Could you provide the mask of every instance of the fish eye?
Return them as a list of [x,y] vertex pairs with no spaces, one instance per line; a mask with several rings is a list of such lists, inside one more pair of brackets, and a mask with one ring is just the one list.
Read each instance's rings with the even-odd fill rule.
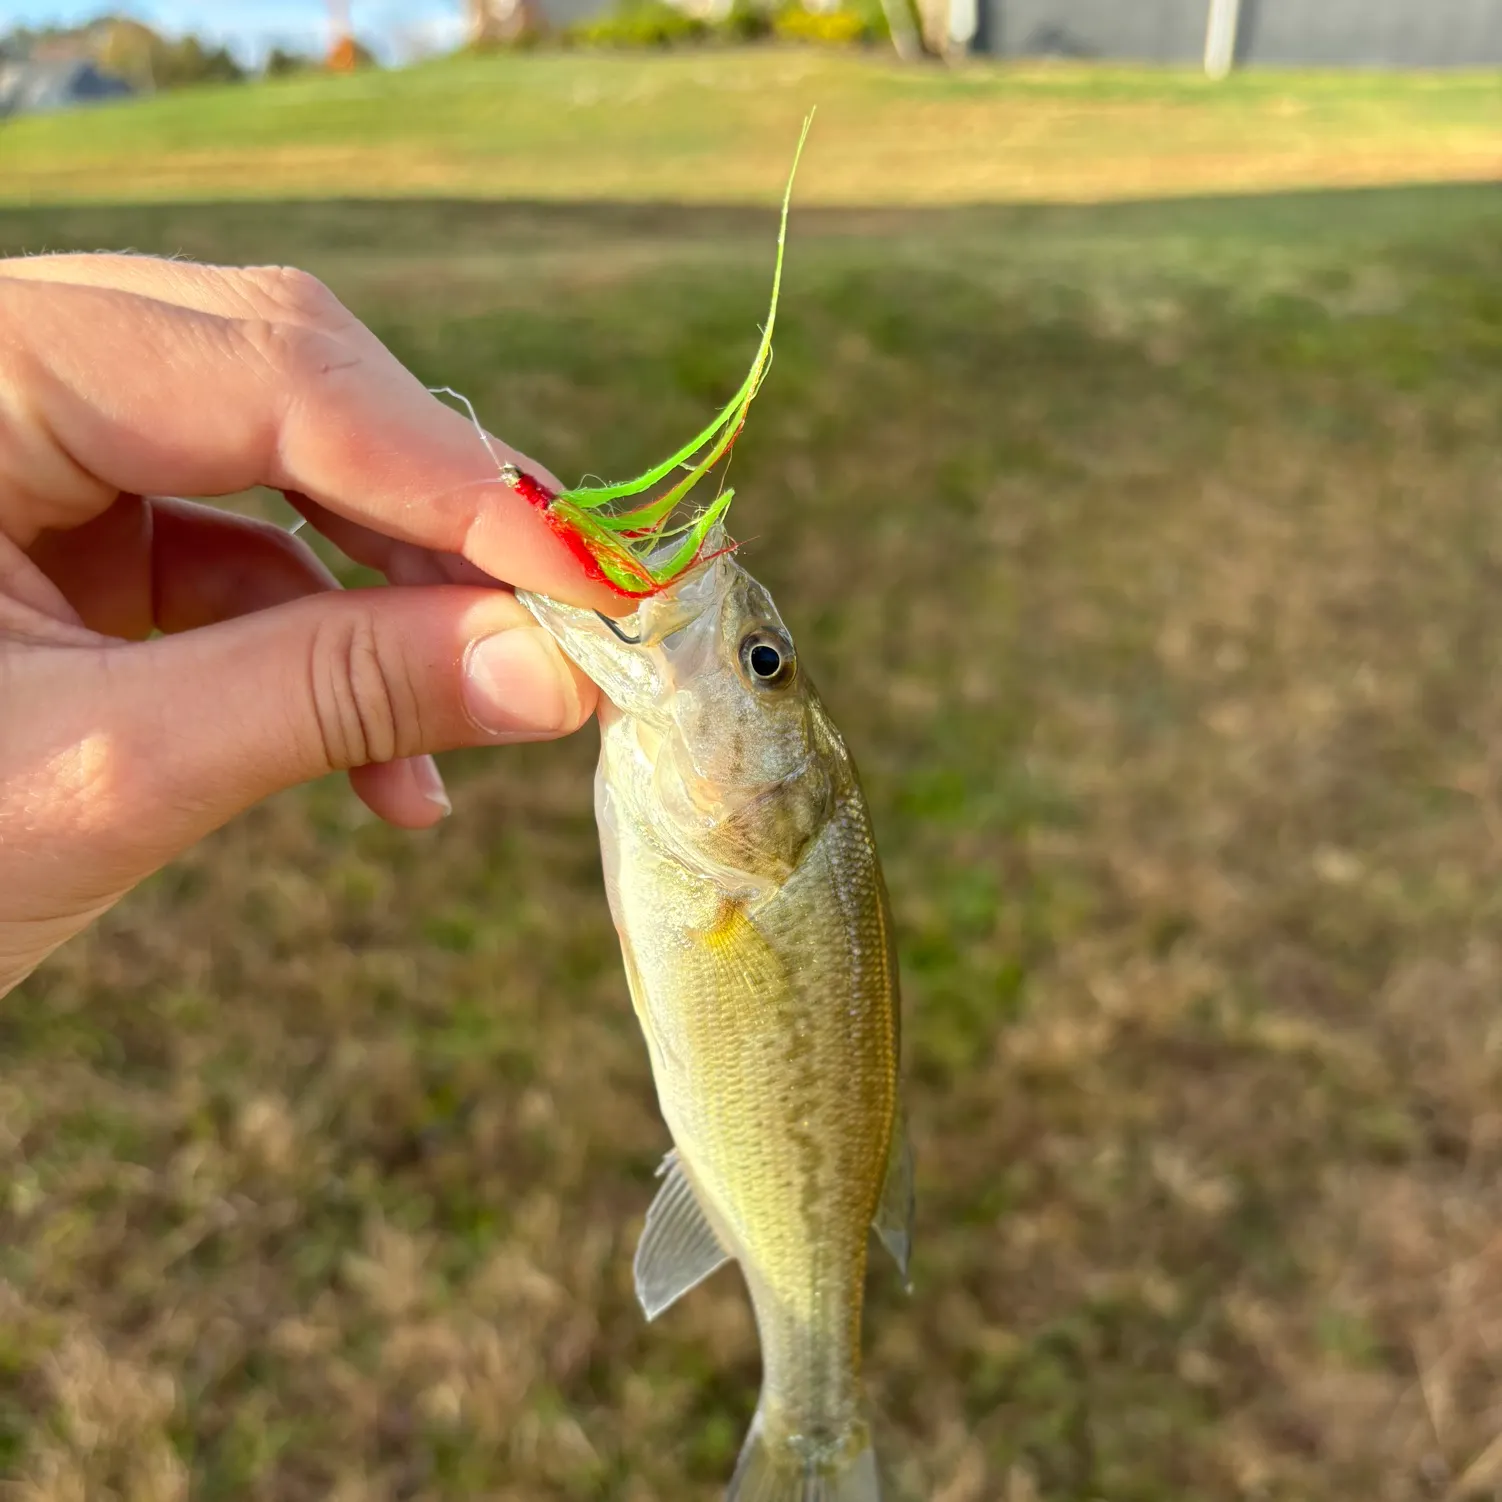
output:
[[784,686],[793,679],[796,669],[796,659],[792,644],[776,633],[766,630],[756,630],[744,637],[740,645],[739,656],[746,677],[754,686],[771,688]]

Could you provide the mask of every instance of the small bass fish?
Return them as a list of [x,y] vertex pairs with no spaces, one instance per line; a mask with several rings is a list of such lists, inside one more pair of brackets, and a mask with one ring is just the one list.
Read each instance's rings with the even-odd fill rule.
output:
[[728,1494],[733,1502],[891,1502],[879,1473],[859,1376],[868,1233],[873,1226],[907,1278],[913,1196],[911,1162],[899,1110],[899,994],[890,912],[867,811],[851,758],[808,678],[771,596],[731,556],[721,525],[734,491],[722,489],[687,522],[674,520],[691,491],[732,448],[769,365],[792,185],[810,122],[806,119],[784,193],[770,306],[752,369],[720,415],[684,447],[633,480],[554,491],[513,464],[500,465],[501,479],[538,508],[590,575],[640,603],[621,621],[523,591],[517,595],[603,693],[596,807],[607,892],[663,1115],[673,1139],[635,1260],[637,1296],[650,1320],[732,1258],[740,1264],[755,1309],[764,1365],[762,1395]]
[[906,1277],[913,1198],[911,1168],[899,1103],[899,991],[888,899],[854,763],[814,689],[771,597],[730,555],[713,550],[709,557],[619,621],[523,592],[519,597],[603,693],[596,810],[608,896],[663,1115],[673,1140],[635,1259],[636,1293],[649,1320],[732,1258],[740,1264],[754,1308],[765,1366],[760,1401],[728,1494],[730,1502],[875,1502],[884,1496],[859,1377],[868,1234],[873,1226]]

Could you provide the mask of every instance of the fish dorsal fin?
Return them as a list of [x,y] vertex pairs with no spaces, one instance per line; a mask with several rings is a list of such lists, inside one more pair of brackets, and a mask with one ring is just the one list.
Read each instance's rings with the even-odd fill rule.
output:
[[650,1322],[691,1289],[706,1279],[729,1259],[703,1211],[675,1150],[668,1153],[657,1173],[664,1181],[648,1212],[634,1262],[636,1293],[646,1317]]
[[912,1286],[909,1274],[915,1199],[913,1157],[903,1113],[899,1110],[893,1129],[885,1180],[872,1226],[897,1265],[909,1292]]

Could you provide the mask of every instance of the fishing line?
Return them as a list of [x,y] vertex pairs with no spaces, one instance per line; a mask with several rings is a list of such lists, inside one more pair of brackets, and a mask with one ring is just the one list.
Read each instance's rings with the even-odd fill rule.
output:
[[463,405],[481,441],[496,467],[498,472],[504,468],[504,464],[497,453],[490,437],[479,420],[474,406],[468,397],[450,387],[428,388],[430,394],[437,396],[449,396]]

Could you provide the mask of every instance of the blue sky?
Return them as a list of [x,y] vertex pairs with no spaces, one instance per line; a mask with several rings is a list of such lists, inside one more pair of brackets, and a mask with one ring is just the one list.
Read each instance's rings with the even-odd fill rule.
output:
[[[127,13],[169,32],[193,31],[229,45],[247,57],[260,57],[272,44],[321,50],[327,40],[327,6],[324,0],[0,0],[0,32],[14,25],[69,24],[104,13]],[[355,30],[389,58],[454,44],[462,34],[463,0],[350,0]]]

